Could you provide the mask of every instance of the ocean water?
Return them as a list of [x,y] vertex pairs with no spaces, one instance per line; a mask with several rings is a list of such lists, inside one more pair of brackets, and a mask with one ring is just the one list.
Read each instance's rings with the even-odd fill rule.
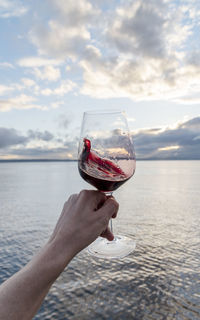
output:
[[[106,260],[91,257],[85,250],[76,256],[52,287],[42,306],[34,319],[51,319],[60,320],[69,319],[80,320],[107,319],[111,320],[118,319],[162,319],[193,320],[200,319],[200,161],[138,161],[135,176],[113,194],[121,205],[118,216],[114,223],[114,232],[131,235],[137,242],[136,250],[126,258],[119,260]],[[0,163],[0,283],[17,271],[32,257],[47,240],[60,214],[63,204],[70,194],[79,192],[83,188],[92,189],[79,176],[76,162],[26,162],[22,163]]]

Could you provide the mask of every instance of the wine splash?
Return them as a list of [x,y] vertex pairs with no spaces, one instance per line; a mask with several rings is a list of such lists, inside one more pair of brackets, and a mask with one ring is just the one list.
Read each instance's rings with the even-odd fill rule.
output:
[[82,178],[97,188],[98,190],[106,192],[107,191],[113,191],[115,190],[129,179],[132,176],[127,176],[119,166],[115,163],[105,158],[100,157],[93,151],[91,151],[91,143],[89,139],[84,138],[84,144],[82,152],[80,156],[79,163],[79,172]]

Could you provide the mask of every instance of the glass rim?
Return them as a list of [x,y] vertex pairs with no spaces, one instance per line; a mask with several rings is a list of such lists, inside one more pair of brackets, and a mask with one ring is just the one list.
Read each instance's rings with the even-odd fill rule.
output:
[[125,114],[125,111],[123,110],[115,109],[111,110],[113,109],[99,109],[95,110],[88,110],[84,111],[83,115],[84,114],[85,115],[89,115],[104,114]]

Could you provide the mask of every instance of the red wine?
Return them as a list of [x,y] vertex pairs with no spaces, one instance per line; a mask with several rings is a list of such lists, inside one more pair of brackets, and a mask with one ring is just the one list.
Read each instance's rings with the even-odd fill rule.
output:
[[117,178],[117,176],[110,178],[108,175],[108,179],[104,178],[100,178],[102,177],[97,175],[95,176],[91,175],[86,171],[81,168],[80,163],[78,167],[79,168],[79,172],[82,178],[89,183],[98,189],[98,190],[106,192],[109,191],[113,191],[115,190],[128,180],[131,176],[127,177],[126,175],[122,180],[121,176],[120,178]]
[[86,181],[94,186],[101,191],[114,191],[131,177],[132,175],[127,176],[119,166],[115,163],[109,160],[110,159],[101,158],[93,151],[91,151],[91,143],[89,139],[84,139],[84,144],[83,149],[80,156],[79,163],[79,172],[82,178]]

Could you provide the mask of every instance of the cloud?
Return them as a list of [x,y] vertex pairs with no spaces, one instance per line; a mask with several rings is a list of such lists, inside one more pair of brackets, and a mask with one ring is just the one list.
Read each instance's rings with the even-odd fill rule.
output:
[[113,20],[109,26],[107,35],[109,40],[117,47],[120,52],[129,53],[137,58],[138,56],[143,56],[160,59],[170,55],[173,55],[178,45],[181,46],[191,33],[191,25],[182,23],[185,16],[185,13],[182,5],[180,8],[169,4],[171,2],[155,0],[151,1],[146,0],[144,1],[135,1],[127,2],[127,4],[117,8],[116,13]]
[[71,122],[71,116],[68,115],[67,117],[66,114],[60,114],[56,120],[57,123],[59,128],[62,129],[66,130],[67,128],[68,130],[69,125]]
[[[139,0],[134,2],[130,1],[118,7],[108,20],[104,30],[104,44],[106,50],[101,48],[100,54],[95,54],[93,49],[92,59],[86,53],[80,62],[83,72],[84,82],[80,93],[98,98],[106,98],[127,97],[135,101],[154,100],[172,100],[180,104],[183,96],[189,95],[192,96],[199,92],[200,86],[199,74],[200,70],[199,57],[199,51],[195,50],[191,45],[191,38],[195,36],[195,32],[199,27],[198,20],[193,17],[191,6],[195,7],[195,2],[191,5],[189,2],[182,5],[177,6],[168,1],[164,2],[155,0],[149,1],[143,1]],[[192,97],[188,103],[197,103]],[[187,50],[185,49],[188,41]]]
[[12,158],[14,156],[18,158],[19,159],[48,159],[48,160],[52,159],[57,160],[61,160],[74,159],[74,153],[71,153],[68,147],[56,147],[52,148],[44,147],[35,147],[33,148],[21,148],[10,150],[9,153],[8,158]]
[[38,79],[52,81],[56,81],[61,77],[60,70],[59,68],[56,68],[50,65],[45,67],[41,70],[38,68],[34,68],[33,71],[34,74]]
[[50,106],[54,109],[56,109],[62,106],[65,102],[60,100],[59,98],[59,100],[51,102]]
[[28,136],[29,140],[36,140],[34,139],[38,140],[49,141],[53,140],[54,136],[53,134],[46,130],[43,132],[36,130],[38,131],[29,130],[28,132]]
[[113,22],[109,28],[107,34],[109,42],[110,41],[122,52],[134,54],[142,54],[146,56],[157,57],[164,56],[165,47],[164,36],[164,25],[166,21],[165,17],[162,15],[160,10],[164,5],[162,2],[158,3],[158,1],[156,7],[153,2],[139,1],[134,2],[130,2],[127,6],[119,7],[116,12]]
[[40,54],[44,54],[53,56],[57,58],[65,59],[69,58],[74,59],[77,55],[77,51],[83,51],[87,42],[90,38],[90,35],[84,27],[80,28],[70,27],[66,27],[56,21],[50,21],[47,29],[43,26],[39,26],[35,29],[34,34],[32,31],[31,38],[32,42],[37,46]]
[[14,90],[13,86],[9,86],[3,85],[0,84],[0,96],[5,94]]
[[51,59],[50,59],[43,57],[31,56],[33,57],[25,57],[21,59],[18,60],[17,64],[21,67],[30,68],[37,67],[41,67],[52,66],[59,65],[63,62],[61,60]]
[[54,8],[58,15],[59,20],[60,20],[65,23],[66,26],[72,26],[76,27],[77,25],[80,26],[87,24],[92,21],[94,21],[96,17],[99,12],[100,11],[95,8],[94,8],[91,1],[85,0],[79,0],[75,2],[72,0],[68,0],[67,2],[64,0],[50,0],[49,2],[51,3],[53,8]]
[[183,97],[185,96],[178,98],[179,99],[174,99],[174,101],[181,104],[192,105],[199,104],[200,106],[200,97],[191,96],[187,97]]
[[28,130],[26,134],[23,134],[16,130],[11,128],[0,127],[0,159],[22,159],[20,158],[27,159],[75,159],[77,152],[77,138],[66,140],[66,138],[59,137],[46,130],[45,131],[35,130]]
[[[120,57],[113,57],[106,60],[96,56],[94,60],[83,60],[79,63],[83,70],[83,76],[84,82],[80,91],[83,94],[98,98],[106,98],[127,97],[135,101],[156,100],[170,100],[179,103],[183,101],[186,103],[198,103],[194,96],[199,93],[200,85],[200,79],[199,77],[200,67],[195,67],[191,65],[184,65],[184,61],[178,60],[174,57],[165,58],[158,60],[150,58],[144,58],[138,61],[134,59],[125,59]],[[190,99],[183,98],[188,95]]]
[[[47,13],[50,7],[51,18],[39,17],[33,28],[28,34],[29,40],[37,47],[39,57],[26,57],[18,61],[18,65],[22,67],[31,68],[31,72],[40,80],[57,81],[61,78],[61,66],[67,62],[67,66],[71,71],[69,75],[73,75],[74,66],[79,68],[79,78],[84,79],[79,93],[100,99],[126,97],[135,101],[154,100],[172,100],[178,103],[185,103],[192,104],[198,101],[192,97],[200,91],[200,82],[199,78],[200,68],[199,58],[200,54],[195,42],[199,29],[199,10],[197,2],[193,1],[175,2],[154,0],[120,1],[114,1],[109,5],[105,6],[99,1],[80,0],[76,1],[48,0]],[[41,93],[47,96],[56,93],[51,89],[46,88]],[[60,65],[60,70],[55,67]]]
[[28,130],[27,134],[25,135],[21,134],[20,132],[13,128],[10,128],[0,127],[0,149],[5,148],[10,146],[25,145],[26,145],[31,142],[40,141],[49,142],[53,140],[54,139],[54,135],[48,131],[46,130],[42,132],[43,131],[35,130]]
[[13,69],[14,67],[11,63],[5,62],[0,62],[0,68],[8,68]]
[[74,89],[76,86],[76,84],[70,80],[63,80],[62,82],[61,80],[60,86],[57,87],[53,89],[49,88],[45,88],[41,90],[41,94],[45,96],[55,95],[59,96],[63,96]]
[[197,117],[183,122],[179,122],[176,126],[172,127],[149,129],[144,129],[134,133],[133,138],[135,142],[136,156],[139,159],[200,159],[200,117]]
[[43,110],[47,110],[47,107],[42,105],[36,104],[36,98],[29,96],[25,94],[20,94],[22,95],[16,96],[17,97],[1,100],[0,101],[0,111],[2,111],[4,112],[12,110],[12,109],[25,110],[34,108]]
[[187,59],[188,64],[192,65],[196,67],[200,67],[200,50],[194,50],[191,52],[190,53]]
[[19,17],[20,17],[27,13],[28,9],[28,8],[23,5],[21,1],[13,0],[0,0],[0,17],[2,18]]
[[95,9],[92,5],[92,3],[86,0],[79,0],[75,2],[72,0],[67,1],[59,0],[52,0],[48,2],[50,2],[54,10],[55,10],[53,19],[49,20],[47,26],[43,24],[41,25],[37,25],[30,33],[30,37],[31,41],[35,44],[38,49],[39,54],[56,57],[62,59],[73,59],[78,57],[85,50],[85,46],[87,45],[91,38],[90,31],[89,33],[88,27],[92,21],[94,21],[99,11]]
[[[21,67],[24,74],[34,74],[37,80],[55,82],[60,80],[60,86],[45,88],[33,87],[32,94],[45,96],[56,95],[60,96],[73,91],[75,78],[81,94],[100,99],[124,97],[137,101],[168,100],[178,103],[193,104],[199,103],[200,81],[200,51],[198,47],[199,23],[199,2],[185,0],[180,2],[152,0],[111,1],[108,6],[107,2],[83,0],[74,1],[50,0],[41,5],[46,5],[44,17],[44,8],[34,13],[34,25],[31,30],[27,32],[27,37],[36,48],[39,56],[27,56],[17,61],[17,66]],[[73,82],[73,88],[71,84],[62,82],[63,71],[68,69],[67,75]],[[0,4],[7,4],[21,7],[21,2],[3,0]],[[12,109],[3,103],[2,109]],[[1,62],[0,67],[6,67],[6,62]],[[28,88],[28,81],[25,85],[24,91]],[[0,88],[0,94],[6,89]]]
[[[132,133],[136,154],[136,159],[155,159],[159,160],[178,159],[196,159],[200,160],[200,116],[191,119],[179,122],[177,124],[163,128],[158,128],[142,129]],[[50,159],[64,159],[71,158],[75,159],[77,156],[77,145],[78,137],[72,138],[65,135],[57,134],[53,134],[48,131],[30,130],[24,135],[14,129],[0,128],[0,139],[1,157],[7,155],[8,159],[10,157],[32,158],[35,159],[39,158]],[[105,147],[112,146],[119,154],[117,142],[115,132],[111,138],[107,138]],[[69,126],[69,120],[66,116],[60,124],[66,130]],[[126,144],[126,140],[124,140],[124,147]],[[57,120],[60,121],[61,117]]]
[[0,127],[0,148],[4,148],[10,146],[16,145],[23,144],[27,143],[28,139],[27,137],[22,135],[16,130],[12,128],[11,129],[2,127]]
[[33,79],[27,78],[23,78],[21,79],[22,83],[26,86],[24,87],[32,87],[36,85],[35,81]]

